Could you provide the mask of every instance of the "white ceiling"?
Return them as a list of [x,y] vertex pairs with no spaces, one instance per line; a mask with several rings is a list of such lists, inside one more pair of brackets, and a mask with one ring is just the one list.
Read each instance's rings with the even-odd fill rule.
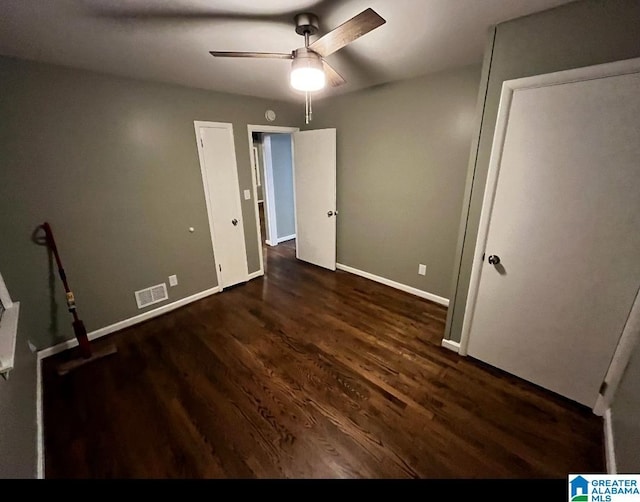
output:
[[3,0],[0,4],[0,54],[88,69],[125,76],[180,84],[193,87],[293,101],[301,100],[301,95],[288,86],[289,60],[219,59],[209,55],[208,50],[288,52],[303,45],[303,39],[294,32],[293,15],[298,12],[312,11],[320,16],[321,33],[328,31],[370,6],[387,20],[386,24],[361,38],[327,59],[349,82],[338,91],[329,89],[323,93],[348,92],[382,83],[434,72],[481,61],[487,30],[490,25],[567,3],[571,0],[216,0]]

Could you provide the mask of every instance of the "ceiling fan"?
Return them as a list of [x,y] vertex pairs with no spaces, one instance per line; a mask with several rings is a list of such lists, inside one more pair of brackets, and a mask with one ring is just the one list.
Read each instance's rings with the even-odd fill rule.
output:
[[327,62],[325,58],[387,22],[372,9],[368,8],[318,39],[310,43],[310,36],[316,35],[319,29],[318,17],[312,13],[302,13],[295,15],[295,32],[304,37],[304,46],[287,53],[245,52],[221,51],[209,51],[215,57],[256,58],[286,59],[293,60],[290,75],[290,84],[294,89],[305,92],[305,120],[307,124],[311,121],[312,115],[310,92],[321,90],[328,83],[333,87],[338,87],[347,81]]

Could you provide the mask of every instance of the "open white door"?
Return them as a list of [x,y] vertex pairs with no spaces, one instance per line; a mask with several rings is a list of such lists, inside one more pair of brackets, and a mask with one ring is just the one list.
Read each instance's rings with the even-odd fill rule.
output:
[[296,220],[296,255],[298,259],[332,270],[336,268],[336,129],[323,129],[293,133],[294,151],[294,177]]
[[640,137],[638,122],[640,115],[640,60],[630,61],[505,82],[490,165],[461,348],[468,342],[468,354],[587,406],[593,408],[640,285]]

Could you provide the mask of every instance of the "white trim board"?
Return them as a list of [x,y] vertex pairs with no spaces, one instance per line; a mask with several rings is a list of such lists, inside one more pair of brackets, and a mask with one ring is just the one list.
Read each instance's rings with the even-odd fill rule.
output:
[[10,296],[1,274],[0,275],[0,302],[4,308],[4,320],[0,327],[0,373],[6,378],[14,366],[15,349],[18,327],[20,304],[19,302],[13,302]]
[[20,302],[13,302],[9,307],[5,309],[0,326],[0,373],[6,378],[14,367],[16,342],[20,310]]
[[277,241],[278,244],[283,242],[291,240],[296,238],[296,234],[292,234],[290,235],[278,238]]
[[611,408],[609,408],[605,411],[603,420],[604,428],[604,440],[607,474],[617,474],[617,467],[616,462],[614,440]]
[[36,479],[44,479],[45,473],[44,444],[43,419],[43,407],[42,384],[42,361],[43,357],[39,351],[36,355],[37,360],[36,375],[36,422],[37,426],[36,447],[37,458],[36,473]]
[[263,270],[259,270],[255,272],[249,274],[248,279],[250,280],[264,275],[264,271]]
[[[203,291],[141,314],[115,323],[88,333],[89,340],[93,340],[113,333],[134,325],[159,316],[206,297],[219,292],[220,288],[217,286]],[[78,340],[74,338],[48,348],[38,351],[38,356],[42,359],[46,358],[74,347],[78,346]]]
[[340,270],[360,276],[368,279],[391,287],[414,295],[431,301],[438,304],[448,307],[449,303],[449,299],[425,291],[379,276],[342,264],[336,262],[336,268]]
[[271,146],[271,137],[265,134],[262,141],[264,174],[263,178],[264,182],[263,187],[265,223],[265,235],[270,242],[277,242],[277,217],[275,205],[275,186],[273,174],[272,149]]
[[460,343],[452,340],[447,339],[443,339],[441,343],[441,346],[449,350],[459,353],[460,345]]
[[594,413],[601,416],[612,404],[617,389],[622,379],[625,370],[636,345],[640,339],[640,288],[637,293],[617,346],[606,374],[603,381],[606,383],[606,390],[598,396],[594,409]]

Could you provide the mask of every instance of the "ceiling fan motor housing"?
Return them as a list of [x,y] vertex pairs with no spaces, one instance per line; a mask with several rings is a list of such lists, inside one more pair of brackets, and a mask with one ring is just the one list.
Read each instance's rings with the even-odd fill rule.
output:
[[305,35],[306,32],[310,35],[314,35],[318,32],[319,28],[318,18],[315,14],[309,13],[302,13],[295,16],[295,20],[296,26],[295,30],[297,34],[301,35]]
[[302,65],[303,64],[307,66],[313,67],[317,67],[322,68],[322,60],[321,56],[312,50],[306,47],[302,47],[293,51],[293,55],[294,63]]

